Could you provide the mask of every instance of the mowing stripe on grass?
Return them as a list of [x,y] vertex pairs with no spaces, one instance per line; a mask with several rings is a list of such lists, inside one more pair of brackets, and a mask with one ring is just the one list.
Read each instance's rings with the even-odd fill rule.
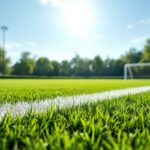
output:
[[143,86],[145,87],[130,88],[118,90],[107,91],[98,93],[90,94],[84,94],[76,96],[61,97],[57,97],[53,99],[42,100],[29,103],[27,102],[19,102],[15,104],[5,103],[7,104],[2,104],[0,107],[0,119],[5,115],[10,114],[14,117],[18,116],[19,115],[24,116],[26,113],[27,112],[31,110],[35,112],[35,113],[42,112],[46,112],[47,110],[51,110],[53,106],[59,106],[59,108],[62,108],[76,106],[82,104],[88,103],[89,104],[93,102],[100,101],[108,99],[119,98],[117,97],[125,96],[129,94],[135,94],[150,91],[150,86]]

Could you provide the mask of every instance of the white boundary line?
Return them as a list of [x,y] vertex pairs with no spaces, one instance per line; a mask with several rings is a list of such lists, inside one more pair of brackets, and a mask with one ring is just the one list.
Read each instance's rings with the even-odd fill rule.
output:
[[24,116],[28,111],[32,110],[36,113],[41,112],[45,112],[52,109],[52,106],[59,106],[59,108],[62,108],[76,106],[81,104],[88,103],[88,104],[93,102],[100,101],[108,99],[110,100],[111,99],[121,97],[130,94],[136,94],[150,91],[150,86],[145,86],[143,87],[129,88],[125,89],[108,91],[98,93],[90,94],[84,94],[76,96],[61,97],[57,97],[53,99],[42,100],[38,101],[30,102],[31,103],[25,102],[19,102],[15,104],[12,104],[8,103],[0,105],[0,119],[4,116],[8,114],[12,114],[13,117],[15,117],[19,115]]

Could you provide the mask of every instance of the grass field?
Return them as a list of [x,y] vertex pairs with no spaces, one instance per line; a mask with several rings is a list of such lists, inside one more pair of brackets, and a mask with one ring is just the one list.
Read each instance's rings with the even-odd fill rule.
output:
[[[149,149],[150,145],[150,92],[145,92],[147,93],[125,96],[121,98],[117,98],[112,100],[108,100],[91,104],[85,104],[81,106],[63,109],[64,110],[55,110],[55,108],[45,113],[40,113],[36,114],[33,112],[28,113],[23,117],[19,116],[13,119],[10,115],[4,116],[0,122],[0,149],[68,149],[72,150],[81,149],[124,149],[128,150],[133,149]],[[13,80],[0,80],[0,103],[2,104],[6,102],[13,103],[20,101],[31,101],[57,97],[58,96],[77,95],[85,93],[92,93],[116,89],[120,89],[132,87],[145,86],[150,85],[150,80],[130,80],[126,81],[122,80],[71,80]]]
[[86,93],[92,93],[116,89],[121,89],[125,88],[141,86],[150,85],[150,80],[127,80],[129,81],[121,80],[110,80],[82,79],[74,79],[76,80],[71,79],[67,80],[68,79],[63,79],[55,80],[57,79],[52,80],[32,79],[27,80],[19,79],[13,79],[2,80],[1,78],[0,83],[0,104],[8,102],[14,103],[18,101],[31,101],[44,99],[48,98],[52,98],[60,96],[76,95]]

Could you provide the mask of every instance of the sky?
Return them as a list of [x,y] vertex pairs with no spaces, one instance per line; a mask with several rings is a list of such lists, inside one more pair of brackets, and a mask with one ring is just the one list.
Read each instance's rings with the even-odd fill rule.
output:
[[[51,60],[56,60],[61,61],[65,59],[69,60],[77,54],[85,58],[92,58],[97,55],[100,55],[104,60],[106,57],[117,58],[133,47],[141,50],[145,43],[146,39],[150,37],[150,0],[0,0],[0,26],[5,25],[9,28],[6,34],[6,48],[7,56],[11,57],[12,63],[15,63],[19,59],[22,52],[29,51],[34,58],[47,57]],[[0,44],[2,47],[2,30],[0,33]]]

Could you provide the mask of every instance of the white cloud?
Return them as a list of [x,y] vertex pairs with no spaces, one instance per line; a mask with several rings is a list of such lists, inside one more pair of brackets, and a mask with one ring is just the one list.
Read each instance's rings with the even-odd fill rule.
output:
[[39,0],[39,1],[41,4],[46,6],[50,4],[51,5],[54,7],[58,7],[62,5],[63,3],[67,1],[68,0]]
[[6,43],[6,47],[5,45],[6,49],[11,49],[20,48],[21,46],[21,44],[16,42],[10,42]]
[[63,6],[64,0],[51,0],[51,2],[52,6],[56,7],[60,7],[62,4]]
[[48,5],[50,1],[51,0],[39,0],[39,2],[43,5]]
[[28,41],[28,45],[33,46],[38,45],[34,42],[30,41],[29,43]]
[[142,19],[138,21],[133,24],[129,24],[127,25],[127,29],[133,29],[133,28],[138,26],[141,25],[150,24],[150,19],[149,18],[147,19]]
[[130,24],[128,25],[127,26],[128,29],[133,29],[134,27],[134,25]]
[[143,19],[139,21],[138,24],[149,24],[150,23],[150,19]]
[[149,37],[145,36],[142,36],[144,37],[141,37],[131,40],[131,42],[136,44],[145,42],[145,40]]
[[143,19],[139,21],[138,24],[143,24],[147,22],[147,20],[145,19]]
[[54,7],[62,8],[66,8],[65,7],[73,2],[75,2],[80,1],[78,2],[84,1],[88,1],[86,0],[38,0],[41,4],[46,6],[50,5]]

